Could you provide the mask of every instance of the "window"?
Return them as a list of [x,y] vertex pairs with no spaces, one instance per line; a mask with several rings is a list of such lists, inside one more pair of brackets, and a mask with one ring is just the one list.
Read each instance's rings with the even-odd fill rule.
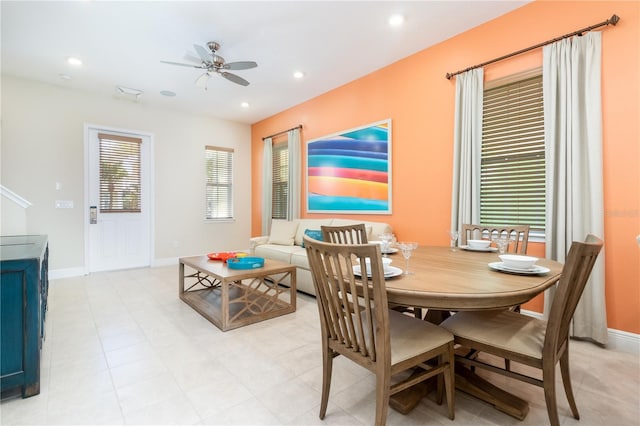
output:
[[209,146],[205,146],[206,172],[206,214],[205,219],[233,219],[233,149]]
[[140,147],[142,140],[138,138],[101,133],[98,133],[100,157],[99,161],[100,175],[99,189],[100,193],[100,213],[141,213],[141,152]]
[[272,180],[272,219],[287,219],[289,192],[289,157],[288,144],[285,142],[278,144],[274,144],[272,152],[272,163],[273,167]]
[[545,156],[543,99],[541,70],[525,75],[520,75],[509,79],[487,84],[484,91],[482,148],[481,159],[480,220],[482,225],[530,225],[532,232],[544,233],[545,227]]

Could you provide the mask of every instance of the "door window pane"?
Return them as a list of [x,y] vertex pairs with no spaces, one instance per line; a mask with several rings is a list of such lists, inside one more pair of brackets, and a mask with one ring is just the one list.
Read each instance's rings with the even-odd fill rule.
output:
[[138,138],[99,133],[100,155],[99,165],[100,169],[100,213],[121,213],[126,212],[137,213],[141,212],[141,175],[140,171],[141,157],[140,147],[142,140]]

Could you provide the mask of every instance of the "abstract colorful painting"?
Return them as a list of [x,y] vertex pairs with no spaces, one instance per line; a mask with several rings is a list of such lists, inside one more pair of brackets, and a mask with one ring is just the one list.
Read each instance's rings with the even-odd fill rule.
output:
[[391,120],[389,119],[361,127],[341,132],[307,142],[307,211],[313,213],[391,214]]

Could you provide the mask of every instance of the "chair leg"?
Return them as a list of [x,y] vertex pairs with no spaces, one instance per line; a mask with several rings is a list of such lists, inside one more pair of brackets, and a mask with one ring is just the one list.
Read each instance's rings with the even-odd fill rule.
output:
[[560,359],[560,366],[561,374],[566,395],[574,418],[579,420],[580,416],[576,405],[572,389],[571,379],[570,376],[569,359],[568,342],[566,348]]
[[332,375],[333,355],[329,349],[326,341],[323,341],[323,379],[322,388],[321,403],[319,417],[320,419],[324,419],[326,412],[327,408],[331,382]]
[[448,408],[449,418],[453,421],[455,417],[455,367],[454,344],[450,342],[449,347],[449,357],[445,360],[449,363],[449,367],[443,372],[446,394]]
[[555,391],[555,364],[551,362],[543,364],[543,386],[545,399],[549,420],[551,426],[559,426],[559,419]]
[[390,373],[385,374],[378,372],[376,379],[376,403],[375,426],[385,426],[387,418],[390,394]]

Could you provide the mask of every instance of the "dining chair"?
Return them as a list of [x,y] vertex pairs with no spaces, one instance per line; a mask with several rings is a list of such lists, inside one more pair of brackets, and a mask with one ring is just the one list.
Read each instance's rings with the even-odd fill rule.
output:
[[[319,418],[324,419],[328,404],[334,357],[342,355],[376,375],[376,402],[375,425],[384,425],[386,421],[390,396],[437,375],[437,403],[442,404],[444,381],[449,417],[454,420],[454,352],[453,335],[438,326],[388,308],[380,248],[379,244],[336,244],[314,240],[305,235],[304,242],[312,274],[321,325],[323,368],[323,381]],[[391,376],[417,367],[417,371],[407,377],[391,384]],[[371,258],[370,271],[366,267],[365,258]]]
[[[365,224],[353,224],[355,225],[333,226],[321,226],[321,230],[323,235],[323,241],[339,244],[367,244],[368,242]],[[417,318],[423,318],[422,309],[415,307],[409,307],[401,305],[395,305],[393,304],[389,306],[395,310],[401,312],[410,312]]]
[[460,245],[466,245],[469,239],[481,239],[486,236],[490,241],[492,237],[501,236],[512,240],[507,250],[508,252],[518,254],[526,254],[530,227],[529,225],[508,226],[490,226],[471,224],[462,224],[460,235]]
[[603,243],[600,239],[589,234],[584,242],[573,242],[570,249],[557,286],[552,304],[548,321],[542,320],[509,310],[487,311],[470,311],[458,312],[440,324],[454,334],[456,343],[481,353],[486,353],[542,370],[542,379],[492,365],[474,356],[468,357],[461,355],[456,356],[456,361],[472,367],[484,368],[496,373],[539,386],[543,388],[550,424],[554,426],[559,425],[555,386],[555,378],[556,364],[560,362],[560,369],[566,395],[574,418],[579,419],[579,414],[575,402],[571,384],[569,366],[569,330],[572,317]]
[[367,244],[368,242],[367,234],[365,225],[362,223],[357,224],[338,226],[321,226],[321,230],[323,235],[323,241],[339,244]]

